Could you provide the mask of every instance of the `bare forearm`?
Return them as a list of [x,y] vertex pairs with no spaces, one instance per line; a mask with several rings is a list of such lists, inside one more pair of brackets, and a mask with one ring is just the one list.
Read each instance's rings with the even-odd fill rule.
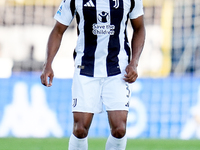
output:
[[58,32],[54,29],[53,29],[49,37],[47,45],[47,50],[45,62],[45,65],[51,65],[54,58],[59,49],[61,42],[62,38],[62,34],[56,33]]
[[132,49],[132,58],[130,64],[130,65],[134,65],[132,66],[136,67],[138,66],[138,62],[142,51],[143,49],[145,38],[145,29],[144,24],[143,15],[135,19],[131,20],[131,23],[134,30],[132,37],[131,45]]
[[69,26],[66,26],[58,22],[57,21],[49,37],[47,45],[47,51],[45,63],[46,67],[47,65],[49,66],[51,65],[55,56],[59,49],[61,42],[63,34],[68,27]]
[[[49,37],[47,45],[47,51],[46,58],[44,64],[42,73],[40,77],[41,79],[41,83],[46,86],[48,87],[52,86],[52,83],[54,75],[51,65],[56,54],[57,53],[60,46],[63,34],[67,28],[69,26],[65,26],[61,24],[58,22],[56,22],[56,24],[53,29]],[[48,80],[49,77],[49,82]]]
[[132,19],[131,22],[132,26],[134,30],[131,43],[132,51],[132,57],[130,62],[126,68],[125,70],[126,72],[124,80],[129,83],[131,83],[135,82],[138,76],[137,69],[138,64],[140,55],[141,55],[142,50],[144,45],[145,37],[145,31],[143,19],[143,16],[141,16],[136,19]]
[[140,28],[135,31],[134,31],[131,44],[132,50],[132,58],[130,63],[136,65],[137,67],[139,59],[143,49],[145,38],[145,30],[144,26],[141,26]]

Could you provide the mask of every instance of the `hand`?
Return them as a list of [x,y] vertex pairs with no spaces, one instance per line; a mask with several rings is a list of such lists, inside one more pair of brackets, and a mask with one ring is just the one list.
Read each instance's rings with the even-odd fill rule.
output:
[[[41,81],[41,82],[43,85],[48,87],[52,86],[52,83],[54,75],[53,71],[51,67],[47,67],[45,64],[41,75],[40,77]],[[49,82],[48,80],[49,77]]]
[[137,67],[133,65],[129,64],[126,68],[125,70],[127,74],[124,75],[125,78],[124,79],[126,82],[131,83],[135,82],[138,76],[137,69]]

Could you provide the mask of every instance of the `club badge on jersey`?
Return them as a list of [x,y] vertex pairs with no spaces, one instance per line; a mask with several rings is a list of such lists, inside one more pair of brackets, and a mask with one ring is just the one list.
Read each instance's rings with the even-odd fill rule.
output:
[[115,3],[115,5],[113,6],[116,10],[119,6],[119,0],[113,0]]

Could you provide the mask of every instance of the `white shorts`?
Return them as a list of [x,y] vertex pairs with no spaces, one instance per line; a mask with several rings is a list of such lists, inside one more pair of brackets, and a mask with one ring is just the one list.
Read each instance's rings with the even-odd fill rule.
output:
[[106,111],[123,110],[129,111],[129,100],[131,92],[129,86],[130,85],[123,80],[124,75],[120,74],[115,76],[107,77],[89,77],[81,75],[77,73],[75,73],[73,78],[72,91],[72,112],[80,112],[97,113],[101,113],[103,110],[103,106],[105,106],[106,110]]

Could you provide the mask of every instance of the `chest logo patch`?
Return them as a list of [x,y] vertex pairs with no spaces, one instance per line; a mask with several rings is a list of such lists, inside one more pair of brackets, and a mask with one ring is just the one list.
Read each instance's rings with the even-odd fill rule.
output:
[[106,11],[102,11],[99,15],[98,13],[98,20],[103,23],[104,23],[108,22],[109,18],[109,13],[105,12]]

